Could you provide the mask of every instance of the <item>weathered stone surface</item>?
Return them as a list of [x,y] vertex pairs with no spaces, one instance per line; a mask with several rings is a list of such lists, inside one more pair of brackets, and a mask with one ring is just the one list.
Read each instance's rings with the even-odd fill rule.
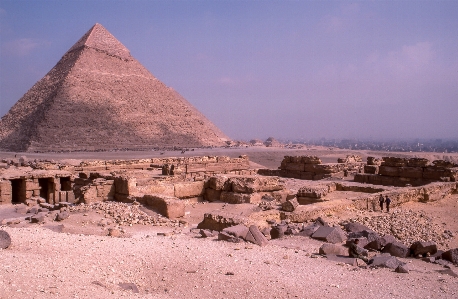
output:
[[408,247],[403,244],[399,242],[392,242],[394,243],[389,243],[383,248],[382,252],[384,253],[388,253],[393,256],[398,257],[404,258],[409,256],[410,251]]
[[31,223],[43,223],[45,220],[45,218],[47,214],[46,212],[43,212],[36,214],[32,216],[31,215],[30,221],[31,219]]
[[364,173],[371,174],[378,174],[378,172],[379,166],[375,165],[364,165]]
[[403,273],[408,274],[410,272],[411,268],[409,265],[410,264],[402,264],[398,266],[395,270],[395,272],[399,273]]
[[249,220],[245,217],[238,215],[218,210],[210,213],[204,213],[204,219],[198,224],[197,228],[202,229],[207,229],[217,231],[222,231],[224,228],[241,224],[248,225]]
[[245,193],[264,192],[277,191],[285,189],[284,183],[280,181],[278,177],[272,177],[250,176],[244,176],[242,177],[232,177],[229,179],[231,186],[231,191],[238,193]]
[[367,165],[373,165],[377,166],[381,165],[382,160],[381,159],[370,156],[368,156],[367,159]]
[[293,212],[297,207],[299,204],[297,200],[297,198],[294,198],[290,200],[285,201],[287,202],[282,203],[282,210],[289,212]]
[[311,237],[315,239],[321,240],[326,242],[335,244],[336,243],[341,243],[345,241],[346,240],[346,236],[344,231],[338,227],[331,227],[321,226],[313,233]]
[[442,259],[449,261],[455,264],[458,264],[458,248],[453,248],[455,249],[451,249],[443,253],[442,254]]
[[377,238],[368,243],[366,244],[368,245],[362,246],[366,249],[378,250],[378,251],[382,250],[383,247],[390,243],[396,242],[398,241],[395,237],[390,235],[385,235],[387,236]]
[[181,198],[185,198],[196,197],[203,195],[204,189],[204,181],[196,181],[192,182],[183,182],[175,183],[174,185],[175,193],[175,197]]
[[342,256],[338,256],[330,254],[329,254],[325,257],[329,260],[338,263],[348,264],[352,266],[358,266],[357,258],[346,257]]
[[216,235],[213,231],[205,229],[201,229],[199,232],[200,235],[204,238],[208,238],[216,236]]
[[62,221],[68,218],[69,218],[70,214],[66,211],[62,211],[62,212],[57,213],[55,219],[57,221]]
[[166,196],[159,194],[152,194],[150,195],[144,195],[143,199],[144,198],[148,206],[149,206],[164,216],[170,218],[174,218],[183,217],[185,214],[185,203],[177,198],[173,197]]
[[362,230],[364,231],[353,232],[348,234],[348,238],[350,239],[353,238],[359,238],[363,237],[367,238],[367,239],[369,243],[379,238],[379,235],[375,232],[371,230]]
[[218,235],[218,240],[226,241],[230,242],[237,243],[243,242],[244,241],[240,238],[235,237],[225,232],[219,232]]
[[246,236],[245,240],[252,243],[256,244],[260,246],[265,246],[268,244],[268,240],[260,231],[256,225],[252,225],[249,227],[249,231]]
[[368,231],[372,230],[368,227],[360,223],[356,222],[351,222],[349,223],[348,223],[344,226],[345,230],[349,233],[356,232]]
[[403,264],[403,262],[399,261],[396,257],[389,255],[379,255],[372,258],[371,268],[372,267],[384,267],[392,269],[396,269],[398,266]]
[[277,225],[272,227],[270,231],[271,240],[272,239],[282,238],[285,234],[286,231],[288,227],[285,223],[284,225]]
[[235,237],[245,239],[249,230],[249,229],[247,226],[240,224],[241,225],[237,225],[229,227],[223,229],[223,233],[224,232]]
[[128,195],[137,192],[137,183],[136,178],[130,177],[116,177],[115,180],[115,189],[116,193],[117,193]]
[[383,165],[379,167],[379,172],[377,172],[381,175],[393,177],[399,177],[400,175],[400,169],[399,167],[387,166],[383,166]]
[[437,251],[437,245],[433,242],[426,242],[418,241],[413,243],[410,247],[410,251],[413,256],[431,254],[435,254]]
[[319,254],[326,255],[339,255],[348,256],[348,248],[344,247],[345,246],[340,245],[325,243],[319,248]]
[[382,161],[383,160],[381,164],[383,166],[398,167],[402,167],[407,165],[407,163],[408,159],[406,158],[388,157],[382,157]]
[[412,167],[424,167],[428,165],[429,161],[428,159],[424,158],[409,158],[407,162],[407,166]]
[[223,202],[234,204],[249,203],[258,203],[260,202],[262,197],[259,193],[242,193],[230,192],[222,191],[220,196],[220,200]]
[[9,233],[3,230],[0,230],[0,247],[1,249],[5,249],[9,247],[10,246],[12,241],[10,236]]
[[214,177],[210,177],[207,183],[208,187],[209,188],[214,190],[225,191],[230,191],[231,187],[229,180],[230,179],[226,176],[212,176]]

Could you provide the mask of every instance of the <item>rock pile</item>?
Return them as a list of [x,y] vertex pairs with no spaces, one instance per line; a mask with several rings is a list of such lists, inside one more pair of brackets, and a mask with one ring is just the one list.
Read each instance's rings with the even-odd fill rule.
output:
[[416,212],[409,210],[394,210],[393,212],[382,216],[366,217],[358,217],[350,220],[352,221],[359,222],[367,226],[381,235],[392,235],[403,242],[409,244],[418,241],[432,241],[444,247],[448,247],[448,239],[454,236],[452,232],[444,230],[444,228],[438,225],[432,223],[430,218],[421,212]]

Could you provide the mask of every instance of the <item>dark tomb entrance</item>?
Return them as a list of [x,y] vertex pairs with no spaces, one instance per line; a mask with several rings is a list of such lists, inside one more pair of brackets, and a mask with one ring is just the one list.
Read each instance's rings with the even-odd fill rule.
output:
[[12,203],[15,204],[25,202],[26,198],[26,191],[25,180],[21,179],[13,179],[11,180],[12,190]]
[[71,182],[70,177],[61,177],[60,179],[61,191],[72,191]]
[[44,198],[46,201],[47,202],[49,203],[49,194],[52,193],[53,193],[53,182],[51,178],[39,178],[38,181],[40,188],[40,197]]

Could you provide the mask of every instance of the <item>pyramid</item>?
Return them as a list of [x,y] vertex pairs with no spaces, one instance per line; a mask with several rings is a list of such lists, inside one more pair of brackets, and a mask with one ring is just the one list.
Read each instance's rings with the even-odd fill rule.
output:
[[10,151],[46,152],[51,151],[93,151],[106,150],[166,148],[175,147],[202,147],[223,145],[229,138],[175,91],[161,82],[131,56],[129,50],[100,24],[96,24],[66,52],[59,62],[18,101],[0,121],[0,149]]

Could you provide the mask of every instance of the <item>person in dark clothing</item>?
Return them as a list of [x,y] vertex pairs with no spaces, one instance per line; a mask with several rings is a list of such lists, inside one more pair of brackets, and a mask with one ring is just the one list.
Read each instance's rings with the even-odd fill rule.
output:
[[387,212],[389,212],[390,202],[391,204],[391,199],[387,196],[386,195],[385,201]]
[[383,206],[385,201],[383,195],[380,195],[379,199],[379,203],[381,211],[382,213],[383,211]]
[[358,258],[362,260],[367,264],[369,264],[369,259],[361,254],[362,249],[358,246],[359,240],[360,239],[355,239],[350,243],[349,248],[349,256],[354,258]]

